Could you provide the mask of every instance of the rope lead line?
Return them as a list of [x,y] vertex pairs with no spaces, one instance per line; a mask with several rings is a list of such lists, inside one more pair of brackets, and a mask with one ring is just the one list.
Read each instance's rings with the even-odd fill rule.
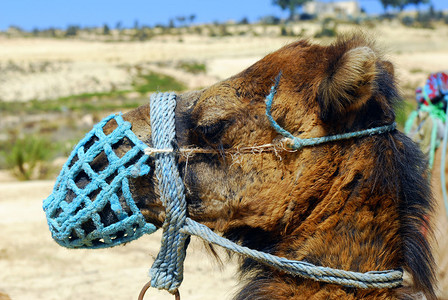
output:
[[[293,275],[297,275],[318,281],[365,289],[374,288],[393,288],[402,285],[403,273],[402,269],[381,271],[373,271],[364,273],[341,270],[317,266],[305,262],[290,260],[244,247],[230,241],[218,235],[207,227],[186,217],[186,205],[183,182],[179,175],[175,157],[178,153],[172,147],[172,143],[175,139],[175,130],[174,113],[176,102],[176,95],[172,93],[158,93],[152,95],[150,105],[153,148],[146,148],[144,153],[155,157],[156,165],[155,173],[159,182],[159,192],[161,196],[161,200],[166,208],[166,217],[163,226],[162,247],[150,271],[151,281],[151,286],[174,293],[178,290],[183,278],[183,264],[186,254],[186,238],[190,235],[195,235],[210,243],[218,245],[232,251],[249,257],[259,262],[273,267]],[[277,89],[281,74],[280,73],[266,100],[266,115],[277,132],[294,141],[295,149],[331,141],[362,136],[384,133],[395,129],[395,123],[390,125],[370,129],[352,133],[309,139],[298,139],[277,124],[270,114],[272,102]]]
[[207,227],[188,218],[186,218],[186,225],[181,231],[187,234],[198,236],[206,242],[218,245],[226,249],[249,257],[257,261],[271,266],[293,275],[299,275],[306,278],[324,282],[365,289],[374,288],[389,288],[401,285],[403,273],[402,270],[372,271],[364,273],[348,271],[318,266],[306,262],[291,260],[254,250],[237,244],[216,234]]

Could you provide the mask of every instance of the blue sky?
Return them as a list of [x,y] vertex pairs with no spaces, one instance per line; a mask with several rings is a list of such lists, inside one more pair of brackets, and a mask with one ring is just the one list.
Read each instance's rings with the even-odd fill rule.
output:
[[[113,28],[119,22],[125,27],[132,27],[137,19],[140,25],[153,25],[158,23],[167,24],[169,19],[179,16],[188,16],[194,14],[196,23],[209,23],[215,21],[240,20],[246,16],[251,22],[258,20],[261,16],[274,15],[281,17],[286,17],[287,13],[272,5],[272,0],[157,0],[119,0],[79,0],[75,1],[49,0],[4,0],[0,7],[0,30],[6,30],[11,24],[29,30],[36,28],[41,29],[51,27],[64,28],[68,25],[93,26],[101,26],[106,23]],[[359,0],[362,7],[369,13],[378,13],[383,11],[379,0]],[[448,10],[448,0],[431,0],[436,9]],[[328,2],[338,0],[322,0]]]

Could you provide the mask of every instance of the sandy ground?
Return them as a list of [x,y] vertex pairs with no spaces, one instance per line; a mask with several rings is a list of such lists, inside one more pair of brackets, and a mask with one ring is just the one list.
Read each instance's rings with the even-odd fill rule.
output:
[[[42,200],[50,194],[54,181],[35,181],[33,182],[0,182],[0,255],[0,292],[6,293],[14,300],[89,299],[136,299],[142,287],[148,281],[148,270],[157,254],[160,244],[160,232],[146,236],[124,246],[100,250],[71,250],[60,247],[51,238],[41,206]],[[235,263],[227,262],[221,265],[205,251],[202,242],[194,238],[189,248],[185,266],[184,281],[180,290],[185,299],[203,300],[208,299],[230,299],[235,290],[236,281],[234,277]],[[166,292],[149,289],[146,299],[173,299],[173,296]]]

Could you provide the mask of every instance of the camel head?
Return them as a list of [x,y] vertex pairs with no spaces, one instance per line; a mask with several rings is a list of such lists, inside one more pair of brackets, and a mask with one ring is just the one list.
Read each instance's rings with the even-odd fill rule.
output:
[[[235,241],[249,247],[291,259],[307,261],[314,264],[360,272],[404,268],[413,277],[413,288],[425,292],[428,298],[434,297],[432,259],[427,240],[421,228],[428,227],[426,215],[430,212],[430,199],[424,160],[416,146],[398,131],[328,143],[296,150],[291,150],[267,119],[265,100],[279,73],[282,73],[272,107],[272,116],[281,127],[300,138],[320,137],[362,130],[390,124],[395,121],[394,107],[399,100],[392,64],[384,59],[373,43],[359,35],[340,39],[327,47],[302,40],[288,45],[268,55],[237,75],[207,88],[178,95],[175,113],[177,148],[209,149],[203,153],[184,153],[178,156],[178,169],[185,186],[188,217]],[[405,293],[405,289],[360,290],[324,284],[291,276],[247,260],[242,263],[242,273],[248,277],[248,283],[235,298],[243,299],[309,299],[321,293],[337,294],[339,298],[349,299],[372,296],[396,298]],[[151,170],[146,175],[130,179],[129,188],[138,207],[148,222],[160,227],[165,219],[165,209],[160,199],[154,169],[154,160],[150,157],[147,162]],[[150,104],[124,114],[123,119],[131,123],[134,134],[151,147]],[[100,154],[92,164],[99,169],[108,161]],[[130,146],[125,142],[115,145],[115,153],[125,152]],[[112,132],[117,125],[111,120],[104,128],[105,133]],[[267,144],[275,145],[268,150],[258,147]],[[90,180],[81,176],[79,182]]]
[[[394,119],[393,104],[397,97],[391,63],[382,60],[372,47],[360,39],[356,38],[327,47],[318,46],[302,41],[287,46],[267,56],[239,74],[206,89],[182,94],[177,97],[176,118],[177,147],[216,149],[215,153],[184,155],[179,158],[179,170],[185,183],[189,217],[221,232],[225,232],[244,227],[268,232],[280,229],[288,231],[291,207],[297,200],[298,187],[310,177],[318,179],[317,167],[329,163],[320,161],[319,153],[332,146],[310,148],[295,152],[282,150],[281,137],[271,126],[266,116],[265,100],[278,74],[282,72],[280,82],[274,102],[272,114],[279,124],[299,138],[316,137],[369,128],[392,123]],[[150,221],[160,225],[164,218],[164,209],[159,200],[153,179],[146,178],[134,186],[142,209]],[[123,115],[124,119],[132,123],[134,133],[147,143],[151,143],[150,113],[149,104]],[[279,151],[257,151],[256,146],[277,142]],[[252,153],[236,151],[247,147],[256,147]]]

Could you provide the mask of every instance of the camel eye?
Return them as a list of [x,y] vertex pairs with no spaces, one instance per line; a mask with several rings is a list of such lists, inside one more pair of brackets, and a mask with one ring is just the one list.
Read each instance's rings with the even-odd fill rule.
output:
[[222,136],[225,130],[228,126],[231,123],[227,120],[222,120],[210,125],[205,125],[199,126],[197,127],[197,131],[209,142],[213,143],[218,141]]

